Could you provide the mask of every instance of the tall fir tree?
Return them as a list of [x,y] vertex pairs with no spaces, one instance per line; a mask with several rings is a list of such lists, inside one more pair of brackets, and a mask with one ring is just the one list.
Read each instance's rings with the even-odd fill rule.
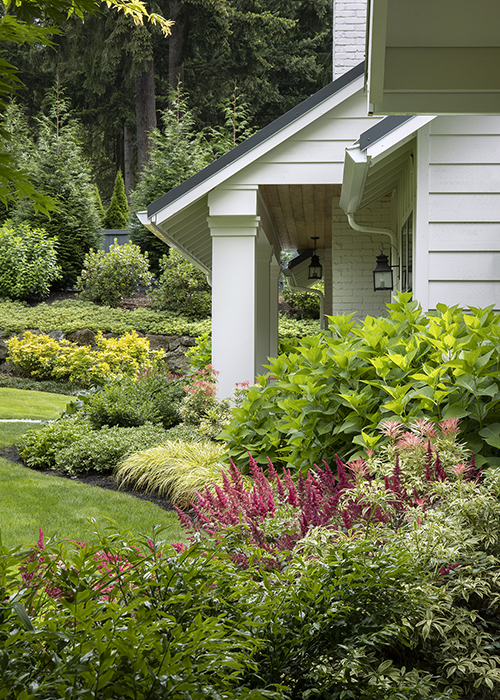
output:
[[83,155],[80,136],[81,125],[70,116],[67,102],[55,88],[50,95],[51,108],[48,115],[38,117],[36,131],[33,141],[25,144],[25,167],[41,193],[52,197],[58,208],[48,217],[36,211],[31,200],[26,198],[20,201],[11,212],[14,222],[26,222],[36,228],[44,228],[51,237],[56,237],[58,262],[62,269],[62,277],[57,284],[60,289],[73,285],[81,271],[86,253],[93,247],[97,247],[100,241],[99,233],[100,221],[95,201],[89,166]]
[[121,170],[118,170],[116,175],[114,188],[112,197],[104,219],[103,226],[104,229],[124,229],[128,227],[130,215],[127,199],[125,192],[124,182]]

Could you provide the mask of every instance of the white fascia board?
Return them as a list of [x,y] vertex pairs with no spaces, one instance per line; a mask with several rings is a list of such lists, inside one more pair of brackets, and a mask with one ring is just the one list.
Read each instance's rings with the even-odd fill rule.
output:
[[373,165],[413,138],[416,132],[436,118],[436,114],[431,116],[415,116],[377,141],[373,145],[366,147],[366,155],[371,159]]
[[207,276],[211,276],[211,269],[196,258],[187,250],[174,238],[149,220],[146,211],[135,212],[142,225],[157,237],[169,246],[181,254],[190,262],[203,272]]
[[361,151],[358,145],[355,145],[346,149],[344,163],[343,180],[339,205],[346,214],[351,214],[357,211],[363,195],[366,180],[370,163],[364,151]]
[[231,162],[225,167],[190,190],[153,215],[148,221],[154,225],[158,226],[190,204],[196,201],[277,146],[284,142],[309,125],[358,92],[363,89],[364,79],[362,75],[332,95],[267,139],[237,159]]
[[378,103],[382,101],[385,76],[386,37],[387,29],[388,0],[368,0],[367,23],[367,57],[365,70],[366,72],[365,79],[367,91],[368,105],[368,113],[372,114],[371,107],[372,103]]

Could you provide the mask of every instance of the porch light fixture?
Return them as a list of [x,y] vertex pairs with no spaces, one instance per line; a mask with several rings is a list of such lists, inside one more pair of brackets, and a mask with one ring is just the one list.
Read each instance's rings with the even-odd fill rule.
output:
[[[322,279],[322,267],[319,258],[316,253],[316,243],[314,243],[314,247],[313,254],[311,258],[311,262],[308,269],[309,270],[308,279],[313,280],[318,280]],[[317,241],[319,237],[311,237],[313,241]]]
[[389,264],[388,257],[381,252],[377,257],[377,264],[373,272],[374,291],[392,291],[394,287],[393,280],[393,270]]

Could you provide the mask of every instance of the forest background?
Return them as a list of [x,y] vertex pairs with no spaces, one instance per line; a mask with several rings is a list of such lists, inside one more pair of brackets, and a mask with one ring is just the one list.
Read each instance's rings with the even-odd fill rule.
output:
[[[8,60],[19,69],[24,88],[17,90],[16,101],[22,108],[29,128],[35,128],[42,115],[53,114],[53,90],[64,96],[65,108],[81,125],[80,138],[84,157],[88,160],[93,178],[105,203],[110,200],[117,169],[123,172],[127,196],[137,187],[148,160],[151,143],[149,137],[165,110],[190,110],[190,132],[204,135],[210,140],[210,130],[225,127],[233,130],[233,146],[239,137],[264,126],[331,81],[332,27],[332,0],[172,0],[149,4],[147,9],[174,21],[170,35],[166,38],[159,27],[147,22],[139,26],[128,16],[102,4],[100,11],[60,19],[61,34],[50,37],[53,45],[14,43],[8,44]],[[176,105],[171,94],[182,87],[183,102]],[[47,16],[42,22],[54,25],[54,20]],[[245,122],[237,125],[236,115]]]

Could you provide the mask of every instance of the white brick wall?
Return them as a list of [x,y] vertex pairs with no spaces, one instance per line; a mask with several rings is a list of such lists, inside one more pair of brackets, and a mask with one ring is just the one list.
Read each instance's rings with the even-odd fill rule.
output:
[[364,60],[365,54],[366,18],[367,0],[334,0],[333,5],[333,79],[338,78],[348,70]]
[[[382,245],[385,253],[389,254],[389,237],[379,235],[358,233],[351,228],[344,213],[338,206],[339,198],[334,198],[332,217],[332,303],[334,315],[355,312],[357,318],[363,318],[367,315],[387,315],[386,303],[391,301],[390,292],[373,292],[373,270]],[[356,220],[359,224],[385,228],[391,228],[391,198],[387,197],[374,203],[356,214]]]

